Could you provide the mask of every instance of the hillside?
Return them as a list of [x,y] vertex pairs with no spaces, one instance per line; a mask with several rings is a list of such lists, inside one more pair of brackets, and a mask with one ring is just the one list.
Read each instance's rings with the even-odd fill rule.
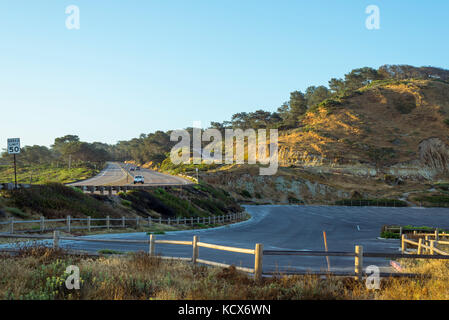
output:
[[375,81],[371,84],[339,98],[326,100],[305,114],[298,128],[281,133],[279,147],[280,153],[279,162],[284,166],[307,163],[365,165],[369,167],[382,168],[398,166],[429,169],[432,175],[447,173],[449,157],[449,127],[447,123],[449,118],[449,84],[443,81],[423,80],[403,80],[401,81]]
[[381,80],[331,99],[327,99],[309,110],[301,117],[297,128],[279,131],[279,170],[275,176],[259,176],[255,166],[223,166],[203,171],[201,179],[218,186],[223,186],[237,198],[243,201],[263,203],[331,203],[341,198],[402,199],[412,204],[447,205],[449,201],[448,192],[444,187],[448,179],[449,155],[449,83],[438,80]]

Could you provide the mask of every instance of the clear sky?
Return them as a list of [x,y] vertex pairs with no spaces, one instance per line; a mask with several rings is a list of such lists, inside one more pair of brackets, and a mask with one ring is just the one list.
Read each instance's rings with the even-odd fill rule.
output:
[[[430,65],[449,69],[449,0],[393,0],[313,0],[272,1],[256,0],[158,0],[102,0],[26,0],[0,2],[0,148],[5,148],[7,137],[20,137],[23,145],[50,145],[56,137],[75,133],[84,141],[113,143],[158,130],[176,129],[191,126],[193,121],[202,121],[204,127],[211,121],[229,120],[233,113],[262,109],[274,111],[288,98],[291,91],[304,89],[310,85],[326,85],[330,77],[341,77],[351,69],[365,66],[376,67],[386,64]],[[377,5],[380,10],[380,30],[368,30],[365,26],[367,5]],[[66,8],[71,4],[80,8],[80,30],[66,29]]]

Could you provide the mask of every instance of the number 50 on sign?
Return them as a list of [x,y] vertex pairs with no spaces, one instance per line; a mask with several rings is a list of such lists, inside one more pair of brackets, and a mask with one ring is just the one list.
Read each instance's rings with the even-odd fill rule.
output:
[[11,138],[7,140],[7,146],[8,154],[19,154],[20,152],[20,138]]

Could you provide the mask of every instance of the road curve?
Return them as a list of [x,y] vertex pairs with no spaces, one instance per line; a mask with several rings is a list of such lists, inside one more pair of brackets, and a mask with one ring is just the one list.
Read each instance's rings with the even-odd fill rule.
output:
[[105,168],[97,175],[89,179],[69,184],[67,185],[74,186],[96,186],[117,185],[122,185],[125,180],[126,183],[126,173],[122,169],[118,163],[112,162],[107,162]]
[[[253,216],[250,220],[232,225],[210,229],[167,232],[163,235],[156,235],[157,239],[182,240],[192,240],[193,235],[199,235],[202,242],[244,248],[253,249],[256,243],[262,243],[265,250],[313,250],[324,251],[322,231],[327,231],[329,251],[341,251],[354,252],[354,245],[362,245],[365,252],[380,252],[399,253],[400,241],[395,239],[379,239],[381,226],[385,224],[414,225],[419,226],[424,225],[445,228],[449,227],[449,210],[442,208],[428,208],[424,209],[406,208],[350,207],[306,206],[275,206],[246,206],[247,211]],[[263,256],[263,272],[272,271],[292,270],[304,272],[309,270],[318,271],[327,269],[326,257]],[[124,252],[131,251],[148,250],[148,245],[73,241],[61,241],[61,246],[72,249],[95,252],[101,249],[112,249]],[[251,255],[218,251],[206,248],[200,248],[200,258],[239,266],[250,267],[254,266],[254,256]],[[163,245],[158,244],[155,252],[166,256],[191,257],[191,246]],[[354,257],[330,257],[331,271],[354,271]],[[146,233],[88,235],[88,238],[121,239],[130,239],[149,240]],[[391,271],[388,258],[365,258],[365,266],[376,265],[383,271]]]
[[147,169],[142,168],[136,171],[129,171],[131,166],[127,165],[124,168],[131,176],[127,184],[133,184],[133,180],[131,177],[138,175],[142,175],[144,178],[144,186],[154,186],[175,185],[185,185],[192,184],[192,182],[186,179],[176,176],[174,176]]
[[138,171],[129,171],[130,167],[129,165],[125,165],[122,167],[119,163],[113,162],[108,162],[103,170],[96,176],[89,179],[69,184],[71,186],[112,186],[133,185],[133,175],[143,175],[145,182],[144,186],[153,186],[176,185],[185,185],[192,184],[192,182],[183,178],[161,173],[146,169],[142,169]]

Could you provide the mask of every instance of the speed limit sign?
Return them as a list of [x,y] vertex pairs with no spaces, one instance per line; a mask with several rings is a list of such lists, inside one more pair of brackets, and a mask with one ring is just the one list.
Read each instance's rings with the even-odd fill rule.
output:
[[20,152],[20,138],[10,138],[8,139],[7,140],[7,146],[8,154],[19,154]]

